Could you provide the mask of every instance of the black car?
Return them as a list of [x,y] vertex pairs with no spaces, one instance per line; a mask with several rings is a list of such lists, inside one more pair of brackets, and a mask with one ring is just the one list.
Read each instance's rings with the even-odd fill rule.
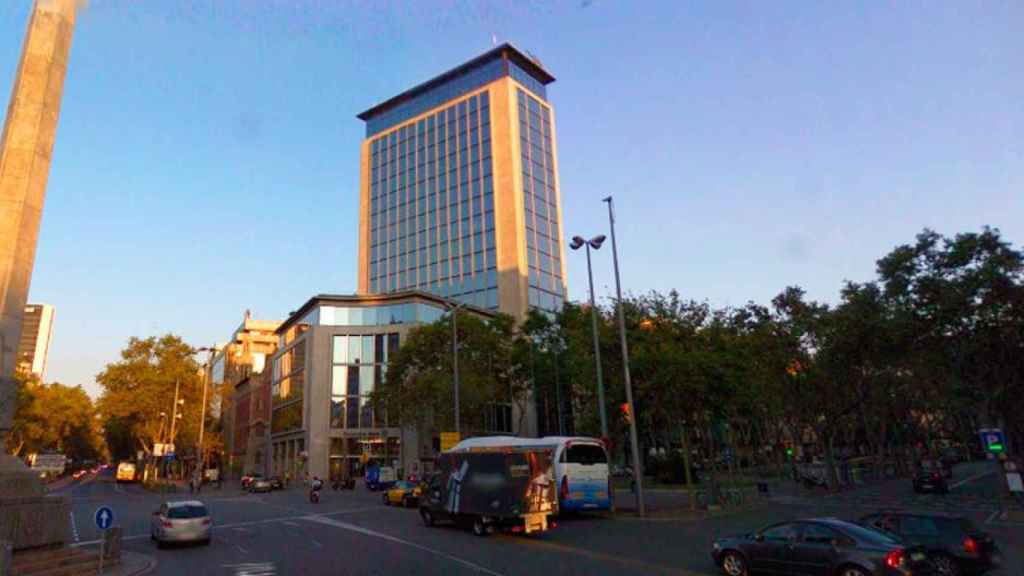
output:
[[949,490],[943,465],[939,461],[933,460],[926,460],[919,463],[916,468],[913,480],[913,488],[915,493],[930,492],[942,494],[946,494]]
[[886,531],[896,535],[905,542],[925,546],[938,575],[981,575],[1001,564],[1001,553],[991,537],[978,529],[970,519],[956,516],[924,515],[905,513],[878,513],[861,518],[860,523],[866,526]]
[[921,576],[932,574],[931,565],[923,547],[906,546],[894,536],[853,523],[831,518],[818,518],[793,521],[772,525],[754,533],[716,540],[713,544],[712,556],[716,564],[729,576],[746,576],[753,573],[795,575],[848,576]]

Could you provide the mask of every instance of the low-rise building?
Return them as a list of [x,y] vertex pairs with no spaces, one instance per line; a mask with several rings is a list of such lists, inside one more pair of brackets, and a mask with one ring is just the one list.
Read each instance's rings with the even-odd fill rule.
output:
[[[367,458],[393,466],[410,475],[425,470],[435,451],[433,436],[402,425],[386,413],[377,413],[370,404],[370,394],[384,378],[387,363],[414,326],[439,320],[452,304],[444,298],[422,291],[408,291],[389,294],[365,295],[320,295],[312,297],[278,327],[279,347],[272,360],[271,416],[271,473],[298,479],[306,475],[330,478],[360,476]],[[485,317],[493,314],[473,307],[464,309]]]

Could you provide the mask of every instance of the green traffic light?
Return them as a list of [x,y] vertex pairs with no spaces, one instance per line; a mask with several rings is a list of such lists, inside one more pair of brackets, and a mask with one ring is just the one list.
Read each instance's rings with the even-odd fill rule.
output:
[[989,451],[996,453],[1005,451],[1004,450],[1004,446],[1002,444],[998,443],[994,443],[989,445]]

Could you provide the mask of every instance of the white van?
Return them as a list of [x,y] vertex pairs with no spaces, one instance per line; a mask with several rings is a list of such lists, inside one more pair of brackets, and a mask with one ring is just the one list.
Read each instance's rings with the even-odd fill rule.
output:
[[539,438],[525,438],[509,436],[490,436],[465,439],[454,446],[449,452],[487,451],[508,447],[547,447],[553,451],[554,475],[559,491],[559,507],[560,511],[597,510],[607,510],[611,508],[612,495],[608,456],[601,439],[587,437],[568,437],[554,436]]

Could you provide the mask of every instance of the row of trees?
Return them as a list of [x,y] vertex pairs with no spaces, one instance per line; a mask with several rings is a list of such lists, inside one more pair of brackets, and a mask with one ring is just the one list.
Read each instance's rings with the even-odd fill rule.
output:
[[[786,288],[767,305],[717,308],[670,293],[629,297],[623,303],[630,349],[635,408],[644,451],[678,445],[685,439],[709,456],[727,445],[752,460],[782,460],[782,446],[812,445],[832,462],[838,448],[883,457],[906,456],[914,449],[937,446],[939,438],[966,444],[981,425],[1001,426],[1014,444],[1024,442],[1024,421],[1017,417],[1024,405],[1024,255],[1002,239],[997,229],[947,238],[929,230],[877,261],[877,281],[845,284],[835,305],[811,301],[799,287]],[[459,316],[462,428],[485,431],[489,403],[495,400],[522,403],[528,391],[539,402],[542,433],[600,434],[589,308],[569,304],[553,318],[534,313],[518,328],[506,316],[487,324],[463,314]],[[390,364],[388,382],[377,390],[376,401],[408,418],[431,421],[442,429],[452,425],[451,331],[448,319],[416,330]],[[612,440],[624,439],[622,367],[613,307],[598,307],[599,342]]]
[[92,400],[81,387],[71,387],[57,383],[43,384],[33,375],[19,371],[15,376],[17,387],[16,399],[17,403],[10,434],[6,439],[6,450],[17,457],[35,453],[61,453],[76,462],[104,459],[107,454],[100,421]]

